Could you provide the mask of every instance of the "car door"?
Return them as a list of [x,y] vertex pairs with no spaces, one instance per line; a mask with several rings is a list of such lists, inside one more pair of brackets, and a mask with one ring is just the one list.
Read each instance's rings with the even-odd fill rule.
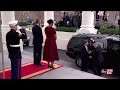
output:
[[73,58],[75,58],[77,53],[78,54],[79,54],[80,48],[80,46],[82,42],[81,37],[72,37],[68,43],[67,48],[67,52],[66,50],[67,55]]
[[113,39],[113,47],[111,48],[112,50],[111,54],[112,56],[112,63],[114,71],[112,72],[117,73],[118,73],[120,68],[120,54],[119,56],[120,52],[120,41],[114,41]]
[[118,62],[118,59],[116,59],[120,56],[118,55],[119,49],[119,42],[117,45],[117,42],[111,39],[108,39],[107,42],[107,46],[108,44],[107,49],[107,63],[106,63],[109,67],[109,68],[113,69],[117,67],[118,65],[117,66]]
[[80,37],[76,37],[76,41],[73,48],[75,53],[74,52],[75,56],[76,56],[80,55],[80,51],[84,41],[84,38]]

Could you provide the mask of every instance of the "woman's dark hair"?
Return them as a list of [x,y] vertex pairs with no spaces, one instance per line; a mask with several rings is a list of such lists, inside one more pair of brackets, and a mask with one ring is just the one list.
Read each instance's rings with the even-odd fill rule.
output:
[[53,21],[54,20],[50,19],[46,22],[49,24],[53,23]]

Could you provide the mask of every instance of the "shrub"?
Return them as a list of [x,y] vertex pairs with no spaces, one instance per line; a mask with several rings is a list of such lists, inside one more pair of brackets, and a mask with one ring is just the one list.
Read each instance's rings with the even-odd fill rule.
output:
[[[113,34],[120,35],[120,29],[119,28],[115,29],[109,28],[101,28],[100,30],[101,34]],[[75,31],[80,28],[75,27],[56,27],[57,32],[58,31],[67,32],[77,32]]]
[[105,28],[101,28],[100,30],[101,34],[113,34],[120,35],[120,29],[115,29]]
[[79,28],[75,27],[56,27],[57,32],[58,31],[69,32],[77,32],[75,31]]
[[27,26],[27,23],[25,22],[19,22],[19,24],[18,22],[19,26]]

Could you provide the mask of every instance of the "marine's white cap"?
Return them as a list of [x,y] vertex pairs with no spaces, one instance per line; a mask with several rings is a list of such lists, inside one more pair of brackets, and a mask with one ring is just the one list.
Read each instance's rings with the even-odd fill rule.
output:
[[18,24],[18,20],[13,20],[15,21],[11,21],[7,23],[11,26],[16,26],[14,25]]

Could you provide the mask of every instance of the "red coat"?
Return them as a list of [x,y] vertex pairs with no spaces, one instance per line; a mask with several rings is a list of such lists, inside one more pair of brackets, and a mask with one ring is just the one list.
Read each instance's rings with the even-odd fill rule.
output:
[[52,61],[59,60],[57,48],[56,41],[56,36],[55,38],[56,30],[52,27],[49,26],[45,28],[46,39],[45,42],[43,56],[43,60],[50,61]]

